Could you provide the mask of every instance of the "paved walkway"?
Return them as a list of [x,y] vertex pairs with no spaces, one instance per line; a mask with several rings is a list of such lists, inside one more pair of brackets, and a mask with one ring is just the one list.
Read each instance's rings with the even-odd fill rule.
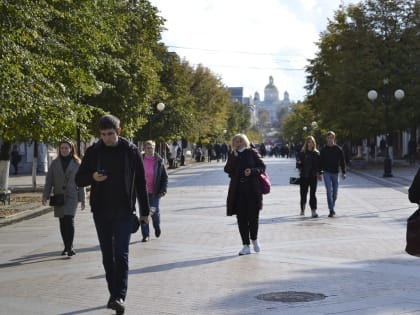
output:
[[[298,186],[288,184],[288,177],[295,175],[292,159],[267,159],[268,170],[273,182],[272,193],[266,196],[260,222],[261,253],[241,257],[237,256],[240,244],[235,218],[225,216],[225,203],[227,180],[220,163],[203,163],[176,170],[170,175],[170,190],[162,202],[162,237],[141,244],[139,234],[133,235],[130,256],[130,272],[126,314],[357,314],[420,314],[420,260],[404,253],[405,239],[405,220],[417,207],[408,202],[406,191],[418,167],[399,166],[394,168],[394,178],[381,179],[381,170],[354,170],[340,186],[335,219],[327,218],[324,186],[319,184],[318,195],[320,219],[298,216]],[[86,210],[77,213],[75,247],[78,254],[71,258],[59,256],[61,245],[57,221],[49,214],[0,228],[0,314],[113,314],[103,306],[108,298],[96,235],[90,212]],[[287,302],[276,302],[257,299],[262,296],[280,298]],[[314,301],[304,302],[305,295],[297,292],[307,292]]]

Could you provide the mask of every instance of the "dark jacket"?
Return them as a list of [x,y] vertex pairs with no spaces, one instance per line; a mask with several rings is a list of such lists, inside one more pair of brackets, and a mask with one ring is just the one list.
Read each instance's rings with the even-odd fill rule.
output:
[[[154,169],[154,180],[153,195],[164,194],[166,194],[167,191],[168,177],[165,166],[163,162],[163,160],[159,154],[155,153],[154,154],[155,158],[156,156],[156,161]],[[142,154],[144,160],[144,153],[143,155]]]
[[[143,161],[140,152],[134,144],[119,136],[119,143],[123,146],[124,170],[124,190],[129,202],[127,210],[131,213],[135,212],[136,198],[138,200],[141,216],[148,216],[150,209],[148,199]],[[99,213],[100,209],[98,209],[98,201],[101,197],[101,193],[98,188],[98,184],[91,175],[98,170],[98,162],[101,151],[104,147],[102,139],[88,148],[83,159],[75,178],[76,184],[81,187],[91,186],[90,199],[90,205],[93,213]]]
[[321,170],[325,172],[334,173],[338,173],[340,167],[343,174],[347,173],[346,172],[345,162],[343,150],[338,145],[334,144],[333,146],[326,145],[322,148],[320,153],[321,163]]
[[[237,209],[235,207],[236,202],[236,198],[240,198],[242,196],[237,196],[238,186],[241,175],[239,171],[239,158],[234,155],[233,150],[229,155],[224,170],[230,176],[230,181],[227,199],[227,215],[229,216],[237,214]],[[254,149],[248,148],[250,149],[245,149],[246,158],[248,167],[251,169],[250,179],[252,180],[252,184],[254,188],[255,195],[257,199],[259,209],[262,209],[262,194],[260,190],[259,177],[265,171],[266,167],[260,156],[258,152]]]
[[420,169],[419,169],[416,174],[410,187],[409,186],[408,195],[410,202],[420,204]]
[[300,172],[300,176],[306,178],[315,177],[320,174],[320,155],[319,151],[315,150],[317,151],[310,151],[302,152],[304,151],[299,152],[298,159],[301,163],[297,163],[297,168],[298,168]]

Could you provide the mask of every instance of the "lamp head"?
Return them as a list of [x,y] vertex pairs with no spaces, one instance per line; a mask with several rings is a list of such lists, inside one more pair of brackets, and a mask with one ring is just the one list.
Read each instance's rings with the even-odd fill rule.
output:
[[377,99],[378,95],[378,93],[374,90],[370,90],[367,95],[369,100],[371,101],[375,101]]
[[401,89],[399,89],[394,92],[394,97],[399,101],[403,99],[405,95],[404,91]]
[[161,102],[157,104],[156,107],[158,111],[163,111],[165,108],[165,104]]

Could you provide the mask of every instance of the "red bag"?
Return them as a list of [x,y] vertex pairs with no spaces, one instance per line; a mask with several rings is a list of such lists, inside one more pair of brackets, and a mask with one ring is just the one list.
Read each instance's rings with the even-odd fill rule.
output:
[[261,192],[262,194],[266,194],[270,193],[271,185],[270,179],[267,173],[263,172],[265,173],[261,173],[259,177],[260,187]]

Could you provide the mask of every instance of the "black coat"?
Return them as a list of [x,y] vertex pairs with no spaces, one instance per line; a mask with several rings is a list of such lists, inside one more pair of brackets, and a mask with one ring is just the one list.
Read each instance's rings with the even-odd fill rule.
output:
[[[131,213],[135,212],[136,197],[139,203],[140,212],[141,216],[148,216],[150,210],[147,191],[144,167],[142,158],[140,152],[134,144],[119,136],[119,141],[123,147],[124,153],[124,190],[129,200],[128,211]],[[98,170],[98,162],[101,150],[104,146],[102,139],[87,149],[81,164],[75,178],[76,184],[81,187],[91,186],[90,199],[91,208],[94,213],[99,210],[97,206],[99,198],[101,198],[101,193],[99,190],[97,182],[92,177],[93,173]]]
[[301,163],[297,163],[297,168],[299,169],[301,178],[302,177],[307,177],[305,178],[315,177],[320,174],[320,153],[317,151],[310,151],[302,152],[303,151],[299,152],[298,159]]
[[[242,196],[237,196],[237,194],[240,176],[239,171],[239,159],[232,151],[229,155],[224,170],[230,177],[230,181],[227,199],[227,215],[230,216],[234,215],[238,213],[238,209],[236,209],[236,198],[240,198]],[[256,150],[251,148],[245,150],[247,164],[251,171],[250,175],[254,189],[255,195],[259,209],[262,209],[262,194],[260,189],[259,176],[265,171],[266,167],[259,154]]]
[[410,202],[420,204],[420,169],[419,169],[416,174],[410,187],[408,193],[408,195]]

